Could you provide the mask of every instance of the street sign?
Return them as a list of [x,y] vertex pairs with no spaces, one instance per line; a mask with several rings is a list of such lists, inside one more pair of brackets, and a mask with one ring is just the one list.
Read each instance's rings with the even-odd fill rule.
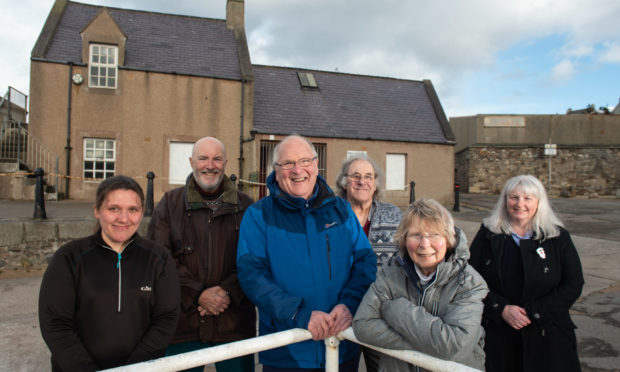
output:
[[544,154],[549,156],[553,156],[557,155],[557,145],[555,144],[545,144]]

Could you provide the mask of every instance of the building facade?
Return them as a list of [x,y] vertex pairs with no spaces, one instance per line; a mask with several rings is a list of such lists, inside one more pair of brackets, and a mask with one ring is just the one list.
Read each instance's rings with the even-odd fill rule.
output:
[[88,5],[64,0],[56,0],[33,50],[31,60],[31,99],[30,130],[60,157],[61,171],[66,177],[65,198],[91,200],[99,182],[112,174],[130,175],[146,187],[146,172],[154,172],[154,196],[157,201],[164,192],[183,184],[190,171],[188,156],[193,142],[204,136],[214,136],[226,143],[228,159],[227,173],[237,175],[242,188],[257,199],[265,195],[260,185],[271,168],[269,157],[275,142],[289,134],[295,133],[309,137],[322,151],[322,172],[333,187],[342,160],[358,151],[364,151],[387,169],[388,178],[387,199],[400,205],[408,204],[410,181],[416,182],[416,195],[434,197],[447,204],[452,201],[454,158],[454,137],[431,82],[396,79],[251,64],[244,27],[244,0],[226,0],[226,20],[184,16]]
[[465,192],[491,194],[499,194],[504,184],[510,177],[520,174],[531,174],[540,179],[547,188],[550,195],[567,197],[580,196],[616,195],[620,187],[620,115],[606,114],[571,114],[569,115],[483,115],[450,118],[450,123],[456,136],[455,159],[455,180]]

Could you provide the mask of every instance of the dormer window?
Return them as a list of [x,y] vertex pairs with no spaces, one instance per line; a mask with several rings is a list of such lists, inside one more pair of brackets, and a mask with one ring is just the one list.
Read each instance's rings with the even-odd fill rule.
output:
[[96,44],[90,44],[89,62],[89,87],[94,88],[103,88],[116,89],[117,85],[118,57],[118,47],[116,46]]

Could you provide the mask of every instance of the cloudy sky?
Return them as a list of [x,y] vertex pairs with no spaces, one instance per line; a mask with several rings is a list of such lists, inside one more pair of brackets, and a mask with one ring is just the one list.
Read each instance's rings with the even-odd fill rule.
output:
[[[256,64],[296,67],[417,80],[431,79],[448,116],[503,113],[510,114],[565,113],[568,108],[579,109],[589,105],[614,107],[620,99],[620,1],[616,0],[369,0],[245,0],[246,30],[252,62]],[[3,95],[9,85],[25,93],[29,90],[29,56],[54,0],[0,0],[0,20],[3,30],[0,34],[0,89]],[[225,19],[225,0],[83,0],[79,2],[142,10]]]

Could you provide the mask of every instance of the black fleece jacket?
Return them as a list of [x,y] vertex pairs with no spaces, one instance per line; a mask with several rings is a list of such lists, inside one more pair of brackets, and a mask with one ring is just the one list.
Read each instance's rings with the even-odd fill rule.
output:
[[42,335],[52,354],[52,371],[91,371],[119,366],[162,357],[176,329],[180,301],[179,284],[174,262],[167,249],[158,244],[135,235],[120,255],[104,244],[99,230],[95,235],[74,241],[63,246],[55,253],[43,277],[39,297],[39,319]]

